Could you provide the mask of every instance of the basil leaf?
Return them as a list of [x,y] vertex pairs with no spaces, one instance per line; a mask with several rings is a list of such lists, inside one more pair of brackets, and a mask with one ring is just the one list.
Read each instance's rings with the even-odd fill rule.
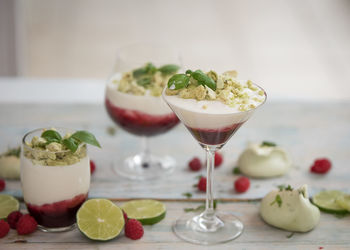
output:
[[147,73],[150,74],[154,74],[157,70],[157,68],[151,63],[147,63],[145,67]]
[[161,67],[157,69],[163,74],[169,75],[172,74],[176,73],[179,69],[180,67],[178,65],[170,64],[166,64],[168,65],[164,65]]
[[144,77],[139,79],[138,78],[137,83],[138,85],[145,86],[149,85],[151,82],[151,78],[149,77]]
[[261,144],[261,146],[276,147],[277,145],[275,143],[267,141],[263,141]]
[[48,130],[44,131],[41,135],[41,137],[45,139],[48,142],[60,142],[62,139],[61,135],[56,131],[54,130]]
[[171,89],[175,89],[175,90],[187,87],[189,83],[190,77],[185,74],[176,74],[171,77],[168,82],[168,88]]
[[144,68],[140,68],[135,70],[132,72],[134,78],[138,78],[142,76],[147,74],[147,70]]
[[153,74],[156,72],[157,68],[151,63],[147,63],[145,66],[134,70],[132,73],[134,78],[139,78],[146,75]]
[[77,142],[74,138],[70,137],[65,139],[62,142],[62,144],[66,147],[72,152],[74,153],[78,149],[79,143],[80,142]]
[[196,70],[196,71],[191,73],[191,77],[193,77],[199,84],[208,86],[210,88],[215,91],[216,89],[216,85],[215,81],[208,76],[200,70]]
[[194,72],[191,70],[186,70],[186,72],[184,73],[188,74],[192,74]]
[[74,133],[70,138],[73,138],[79,141],[80,142],[82,142],[95,146],[102,148],[101,147],[99,143],[95,137],[94,135],[87,131],[78,131]]

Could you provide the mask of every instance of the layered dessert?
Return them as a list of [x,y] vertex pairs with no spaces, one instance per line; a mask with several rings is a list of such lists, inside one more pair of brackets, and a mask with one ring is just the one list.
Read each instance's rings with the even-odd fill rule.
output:
[[151,136],[163,133],[167,131],[178,124],[179,120],[164,102],[161,97],[162,92],[170,77],[178,71],[179,66],[170,64],[156,68],[153,64],[149,63],[144,66],[135,70],[121,74],[117,73],[112,76],[107,85],[106,92],[105,106],[111,118],[120,126],[127,131],[134,134],[139,135]]
[[0,178],[9,179],[19,179],[20,175],[20,151],[21,151],[20,147],[16,147],[18,148],[11,148],[2,154],[0,154]]
[[241,172],[246,175],[251,177],[258,178],[269,178],[283,175],[287,173],[291,166],[291,161],[289,156],[285,150],[281,147],[272,142],[265,141],[260,143],[252,143],[243,151],[238,160],[238,166]]
[[47,228],[62,228],[70,226],[76,222],[76,212],[88,196],[90,181],[90,164],[85,140],[92,144],[93,138],[88,133],[84,135],[84,131],[76,132],[72,134],[68,133],[63,137],[55,130],[38,130],[26,135],[23,140],[23,148],[21,156],[21,181],[24,200],[28,210],[40,225]]
[[244,122],[248,120],[253,111],[264,102],[266,98],[266,94],[261,88],[250,81],[237,80],[237,71],[229,71],[221,74],[211,71],[205,73],[200,70],[193,71],[189,70],[184,74],[177,74],[170,78],[168,82],[168,87],[163,91],[163,96],[171,108],[178,116],[196,139],[201,143],[207,145],[222,145],[237,131]]

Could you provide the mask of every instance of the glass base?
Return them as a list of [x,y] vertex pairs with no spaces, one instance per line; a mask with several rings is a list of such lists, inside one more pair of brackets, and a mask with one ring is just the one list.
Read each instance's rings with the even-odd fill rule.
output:
[[139,180],[153,179],[161,177],[169,174],[174,171],[176,165],[176,161],[172,157],[168,156],[159,157],[152,155],[146,155],[142,153],[126,158],[123,164],[114,163],[113,168],[116,174],[130,179]]
[[40,225],[38,225],[38,229],[44,232],[63,232],[70,231],[76,228],[76,223],[72,224],[72,225],[65,227],[51,228]]
[[176,235],[180,238],[191,243],[206,245],[210,245],[222,243],[233,240],[242,234],[244,227],[242,222],[231,213],[227,212],[216,212],[215,215],[209,223],[203,217],[205,216],[204,213],[193,217],[193,214],[184,214],[181,218],[177,219],[173,226],[173,230]]

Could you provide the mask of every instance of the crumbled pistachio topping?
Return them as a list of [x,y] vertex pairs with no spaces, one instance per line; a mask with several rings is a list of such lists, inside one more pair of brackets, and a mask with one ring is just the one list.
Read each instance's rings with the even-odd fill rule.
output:
[[[86,144],[81,145],[74,153],[67,148],[62,144],[55,142],[49,142],[45,139],[41,137],[34,136],[30,142],[25,142],[28,147],[24,147],[24,156],[27,158],[32,160],[33,164],[37,165],[48,166],[62,166],[71,165],[76,163],[86,156]],[[67,138],[71,135],[67,134],[63,138]]]
[[121,92],[140,96],[144,95],[149,94],[156,97],[161,96],[162,92],[168,81],[170,77],[178,71],[179,66],[171,64],[164,65],[158,68],[156,68],[153,64],[149,63],[143,67],[129,72],[124,72],[120,80],[113,80],[113,83],[118,84],[117,90]]
[[[243,83],[237,80],[237,71],[227,71],[220,75],[213,71],[205,73],[209,78],[215,82],[215,85],[210,85],[203,81],[202,83],[195,79],[194,79],[192,71],[188,70],[185,77],[183,74],[182,79],[173,77],[168,83],[168,87],[165,92],[168,95],[177,95],[182,98],[187,99],[196,99],[197,101],[208,100],[217,100],[222,102],[231,107],[238,107],[238,110],[243,111],[254,109],[257,105],[265,100],[265,96],[264,91],[259,88],[249,80]],[[186,80],[186,75],[189,80],[190,81],[183,82]],[[204,73],[198,70],[196,72]],[[254,104],[250,102],[254,100]]]

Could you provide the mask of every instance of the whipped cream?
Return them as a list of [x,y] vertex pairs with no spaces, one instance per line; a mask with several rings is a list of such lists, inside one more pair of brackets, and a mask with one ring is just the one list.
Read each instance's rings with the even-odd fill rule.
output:
[[125,93],[118,91],[118,81],[121,77],[121,73],[117,73],[111,78],[107,84],[106,91],[106,98],[115,106],[119,108],[138,111],[144,113],[151,115],[164,115],[168,114],[172,112],[161,97],[152,96],[149,92],[146,92],[145,95],[136,95]]
[[238,159],[238,165],[241,172],[246,175],[251,177],[262,178],[266,178],[278,176],[283,175],[289,170],[291,166],[291,162],[287,152],[280,147],[276,146],[263,146],[260,144],[250,144],[247,149],[245,149]]
[[[274,190],[269,193],[262,199],[260,207],[260,214],[265,222],[271,225],[285,230],[299,232],[306,232],[311,230],[318,224],[320,217],[320,212],[317,207],[310,203],[307,190],[307,185],[304,185],[298,189],[290,190],[285,189],[281,191]],[[275,201],[279,200],[279,202]]]
[[[255,108],[245,111],[240,111],[239,105],[233,106],[228,105],[219,100],[208,100],[184,99],[177,95],[167,95],[165,89],[163,92],[163,97],[171,108],[185,125],[193,128],[212,129],[218,129],[228,127],[234,124],[245,122],[252,114]],[[255,105],[256,108],[265,102],[263,102],[254,100],[254,97],[261,98],[257,91],[251,91],[247,88],[246,92],[249,96],[247,107],[251,104]]]
[[44,204],[48,204],[74,198],[76,196],[80,194],[87,194],[89,189],[90,181],[90,164],[89,157],[86,156],[76,163],[71,165],[63,166],[46,166],[34,164],[32,160],[27,158],[21,153],[21,170],[20,172],[23,196],[26,203],[39,206]]

